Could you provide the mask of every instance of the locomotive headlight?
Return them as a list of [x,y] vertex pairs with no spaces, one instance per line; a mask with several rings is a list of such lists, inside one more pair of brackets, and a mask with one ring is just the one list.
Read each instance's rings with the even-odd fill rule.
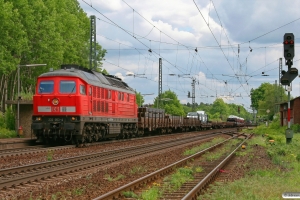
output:
[[59,101],[57,98],[54,98],[52,101],[53,106],[54,105],[58,105]]
[[71,117],[71,120],[74,121],[76,120],[76,117]]
[[36,117],[35,121],[36,120],[37,121],[41,121],[41,117]]

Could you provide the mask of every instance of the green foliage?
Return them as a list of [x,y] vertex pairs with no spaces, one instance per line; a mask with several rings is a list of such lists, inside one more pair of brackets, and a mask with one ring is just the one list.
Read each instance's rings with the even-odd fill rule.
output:
[[52,150],[48,150],[47,153],[47,161],[52,161],[53,159],[53,155],[54,151]]
[[84,188],[75,188],[74,190],[73,188],[72,194],[77,195],[75,196],[79,196],[83,194],[85,190]]
[[137,199],[140,197],[132,191],[126,191],[121,193],[125,196],[123,197],[129,198],[133,198]]
[[144,104],[144,97],[142,96],[140,92],[135,92],[136,94],[136,102],[139,107],[142,107],[140,106]]
[[[0,73],[1,81],[6,82],[0,84],[7,85],[7,89],[6,93],[9,99],[16,97],[17,88],[17,84],[13,84],[17,81],[16,74],[17,65],[34,64],[39,63],[48,65],[45,67],[20,67],[20,78],[22,95],[23,99],[27,99],[24,94],[33,93],[35,88],[36,77],[45,72],[49,71],[49,68],[57,69],[62,64],[74,63],[85,67],[89,67],[89,49],[90,27],[90,19],[80,6],[78,0],[67,0],[61,1],[57,0],[51,1],[45,1],[41,0],[29,1],[24,0],[8,1],[0,0],[1,11],[0,16],[0,34]],[[102,67],[102,61],[107,51],[103,49],[100,44],[96,44],[96,55],[97,67]],[[95,70],[107,73],[105,69],[98,68]],[[1,90],[0,95],[4,95]]]
[[[246,177],[232,182],[226,182],[226,184],[216,184],[208,189],[208,191],[201,197],[204,199],[255,199],[266,199],[271,200],[276,199],[280,199],[283,191],[291,191],[299,189],[300,173],[299,171],[300,167],[300,156],[299,151],[300,145],[298,141],[300,140],[300,136],[298,133],[293,139],[292,143],[287,145],[285,143],[273,145],[267,144],[264,142],[269,139],[267,136],[263,137],[259,136],[253,137],[249,142],[253,145],[266,145],[268,155],[272,158],[273,163],[279,165],[280,167],[273,169],[263,169],[249,170]],[[274,135],[266,130],[265,134],[277,137],[280,134],[285,137],[283,133],[275,133]],[[280,170],[284,169],[284,171]]]
[[8,1],[0,0],[0,5],[1,9],[0,16],[0,24],[1,22],[0,30],[1,34],[0,35],[0,61],[1,59],[0,66],[0,74],[8,74],[17,68],[17,64],[20,63],[21,56],[21,52],[23,52],[26,48],[28,40],[26,37],[26,33],[24,30],[24,24],[21,23],[22,18],[20,15],[19,10],[15,8],[15,1]]
[[192,155],[201,151],[207,148],[223,141],[225,140],[222,138],[216,137],[218,138],[214,138],[212,141],[206,142],[198,146],[194,147],[191,149],[185,150],[184,155]]
[[294,132],[295,133],[300,133],[300,124],[293,124],[292,123],[291,128]]
[[[263,83],[256,89],[251,89],[251,97],[252,107],[256,110],[258,111],[258,115],[261,116],[267,116],[267,119],[272,120],[273,116],[277,113],[274,113],[274,107],[275,103],[279,103],[274,101],[276,100],[275,96],[282,96],[281,102],[287,100],[287,96],[283,87],[279,87],[278,85],[267,83]],[[268,110],[270,111],[267,115],[266,111]]]
[[140,166],[136,166],[130,170],[131,175],[132,174],[136,174],[143,173],[147,171],[145,168],[146,167]]
[[300,161],[300,154],[297,154],[296,159],[299,163]]
[[7,125],[4,127],[10,130],[15,130],[15,119],[13,111],[11,107],[10,107],[6,110],[5,115],[5,124]]
[[[198,111],[205,111],[208,115],[210,121],[226,121],[229,115],[234,115],[239,116],[245,119],[246,120],[252,121],[253,117],[252,113],[249,113],[243,106],[234,104],[229,104],[225,103],[222,99],[217,99],[212,103],[214,104],[207,104],[201,102],[200,105],[196,107],[197,112]],[[188,105],[183,106],[183,107],[186,114],[192,111],[192,108]],[[240,107],[240,113],[238,113],[238,107]]]
[[0,138],[12,138],[17,137],[17,134],[15,130],[15,121],[14,114],[11,107],[9,107],[5,113],[4,115],[1,111],[0,114]]
[[118,174],[118,176],[114,178],[109,175],[110,174],[106,174],[105,177],[105,179],[109,181],[110,182],[117,181],[125,178],[125,176],[121,174]]
[[[186,115],[184,111],[183,107],[180,103],[176,94],[170,90],[169,90],[162,93],[161,96],[155,98],[154,102],[154,106],[155,108],[158,107],[164,109],[167,114],[175,115],[180,116],[184,116]],[[158,105],[158,101],[159,99],[159,103]]]
[[[30,91],[31,92],[20,92],[20,97],[21,95],[22,100],[33,100],[33,97],[34,93]],[[17,97],[14,98],[17,99]]]
[[176,190],[180,188],[185,182],[193,180],[193,173],[194,173],[192,169],[188,167],[183,167],[185,168],[180,168],[171,176],[170,180],[170,184],[171,184],[173,189]]
[[16,138],[17,136],[17,135],[16,131],[5,129],[7,128],[1,128],[0,126],[0,139],[7,138]]
[[144,200],[154,200],[159,199],[160,195],[160,192],[159,187],[154,187],[150,188],[151,189],[145,191],[141,194],[141,198]]

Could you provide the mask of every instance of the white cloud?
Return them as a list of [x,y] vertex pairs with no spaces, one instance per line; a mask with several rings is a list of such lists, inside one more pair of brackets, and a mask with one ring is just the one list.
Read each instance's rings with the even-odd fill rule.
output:
[[[170,77],[169,74],[189,74],[197,79],[198,83],[195,88],[196,94],[196,102],[212,103],[218,95],[225,101],[235,103],[242,103],[249,106],[251,102],[248,96],[251,88],[257,88],[261,83],[266,82],[274,83],[279,77],[279,58],[283,56],[282,42],[284,33],[291,32],[295,34],[296,48],[300,37],[299,20],[286,26],[281,26],[297,19],[300,2],[295,0],[275,1],[264,1],[258,0],[248,1],[232,0],[228,1],[220,0],[209,1],[195,0],[201,12],[201,14],[192,1],[172,0],[157,1],[159,0],[143,1],[125,0],[132,8],[128,7],[124,1],[118,0],[90,0],[94,8],[101,12],[107,19],[79,0],[83,8],[89,15],[93,14],[102,20],[97,20],[97,40],[108,52],[103,66],[109,73],[118,75],[133,88],[142,93],[155,93],[152,97],[147,96],[147,101],[152,103],[151,99],[155,98],[158,92],[158,60],[160,56],[163,60],[162,71],[163,91],[169,89],[175,92],[182,103],[192,102],[187,96],[187,91],[192,91],[191,78]],[[292,92],[293,96],[299,96],[299,81],[297,77],[293,83],[294,88]],[[142,78],[126,76],[129,72],[136,74],[143,74],[147,78]],[[294,68],[299,65],[297,53],[294,59]],[[264,77],[260,75],[264,70],[270,76]],[[244,97],[232,98],[233,94],[239,94]],[[287,69],[283,58],[283,69]],[[112,21],[119,26],[111,25]],[[148,53],[148,49],[152,49],[152,53]],[[133,31],[136,38],[132,37]],[[197,53],[193,50],[197,47]],[[254,50],[250,53],[250,47]],[[217,43],[222,44],[220,48]],[[205,22],[209,23],[209,28]]]

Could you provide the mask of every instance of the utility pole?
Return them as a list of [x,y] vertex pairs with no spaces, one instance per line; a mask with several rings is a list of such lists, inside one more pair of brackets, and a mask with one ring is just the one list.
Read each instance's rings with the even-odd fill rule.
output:
[[158,95],[157,104],[157,108],[159,108],[161,95],[162,93],[162,58],[159,58],[159,74],[158,89]]
[[192,85],[191,83],[192,87],[192,96],[191,96],[189,91],[188,93],[188,98],[192,98],[192,111],[195,112],[195,83],[196,81],[194,77],[190,77],[192,80]]
[[96,19],[95,15],[91,15],[93,16],[90,16],[90,53],[89,57],[90,65],[90,70],[96,70],[97,66],[96,55]]
[[195,112],[196,111],[195,108],[195,78],[192,78],[192,111]]

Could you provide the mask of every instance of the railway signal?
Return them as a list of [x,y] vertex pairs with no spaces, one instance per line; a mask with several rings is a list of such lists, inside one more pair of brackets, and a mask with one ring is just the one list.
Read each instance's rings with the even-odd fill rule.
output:
[[291,64],[292,66],[292,60],[294,57],[294,34],[292,33],[286,33],[284,36],[284,42],[283,40],[284,50],[284,56],[286,60],[286,65],[287,65]]
[[296,68],[289,68],[287,72],[283,71],[281,79],[281,84],[284,85],[289,85],[298,75],[298,69]]
[[284,51],[283,53],[286,61],[286,65],[288,65],[288,71],[282,71],[281,84],[283,85],[287,85],[289,86],[294,79],[298,76],[298,69],[290,67],[293,65],[293,59],[295,54],[294,47],[294,34],[292,33],[285,33],[283,39],[283,43]]
[[[294,34],[292,33],[285,33],[283,39],[284,52],[283,53],[286,61],[286,65],[288,65],[288,72],[282,71],[281,83],[283,85],[285,85],[290,86],[290,85],[294,79],[298,76],[298,69],[294,68],[292,68],[294,55],[295,55],[294,46]],[[285,133],[286,137],[286,143],[291,143],[293,136],[293,131],[290,127],[290,90],[288,90],[288,113],[287,111],[288,117],[288,128],[287,128]]]

